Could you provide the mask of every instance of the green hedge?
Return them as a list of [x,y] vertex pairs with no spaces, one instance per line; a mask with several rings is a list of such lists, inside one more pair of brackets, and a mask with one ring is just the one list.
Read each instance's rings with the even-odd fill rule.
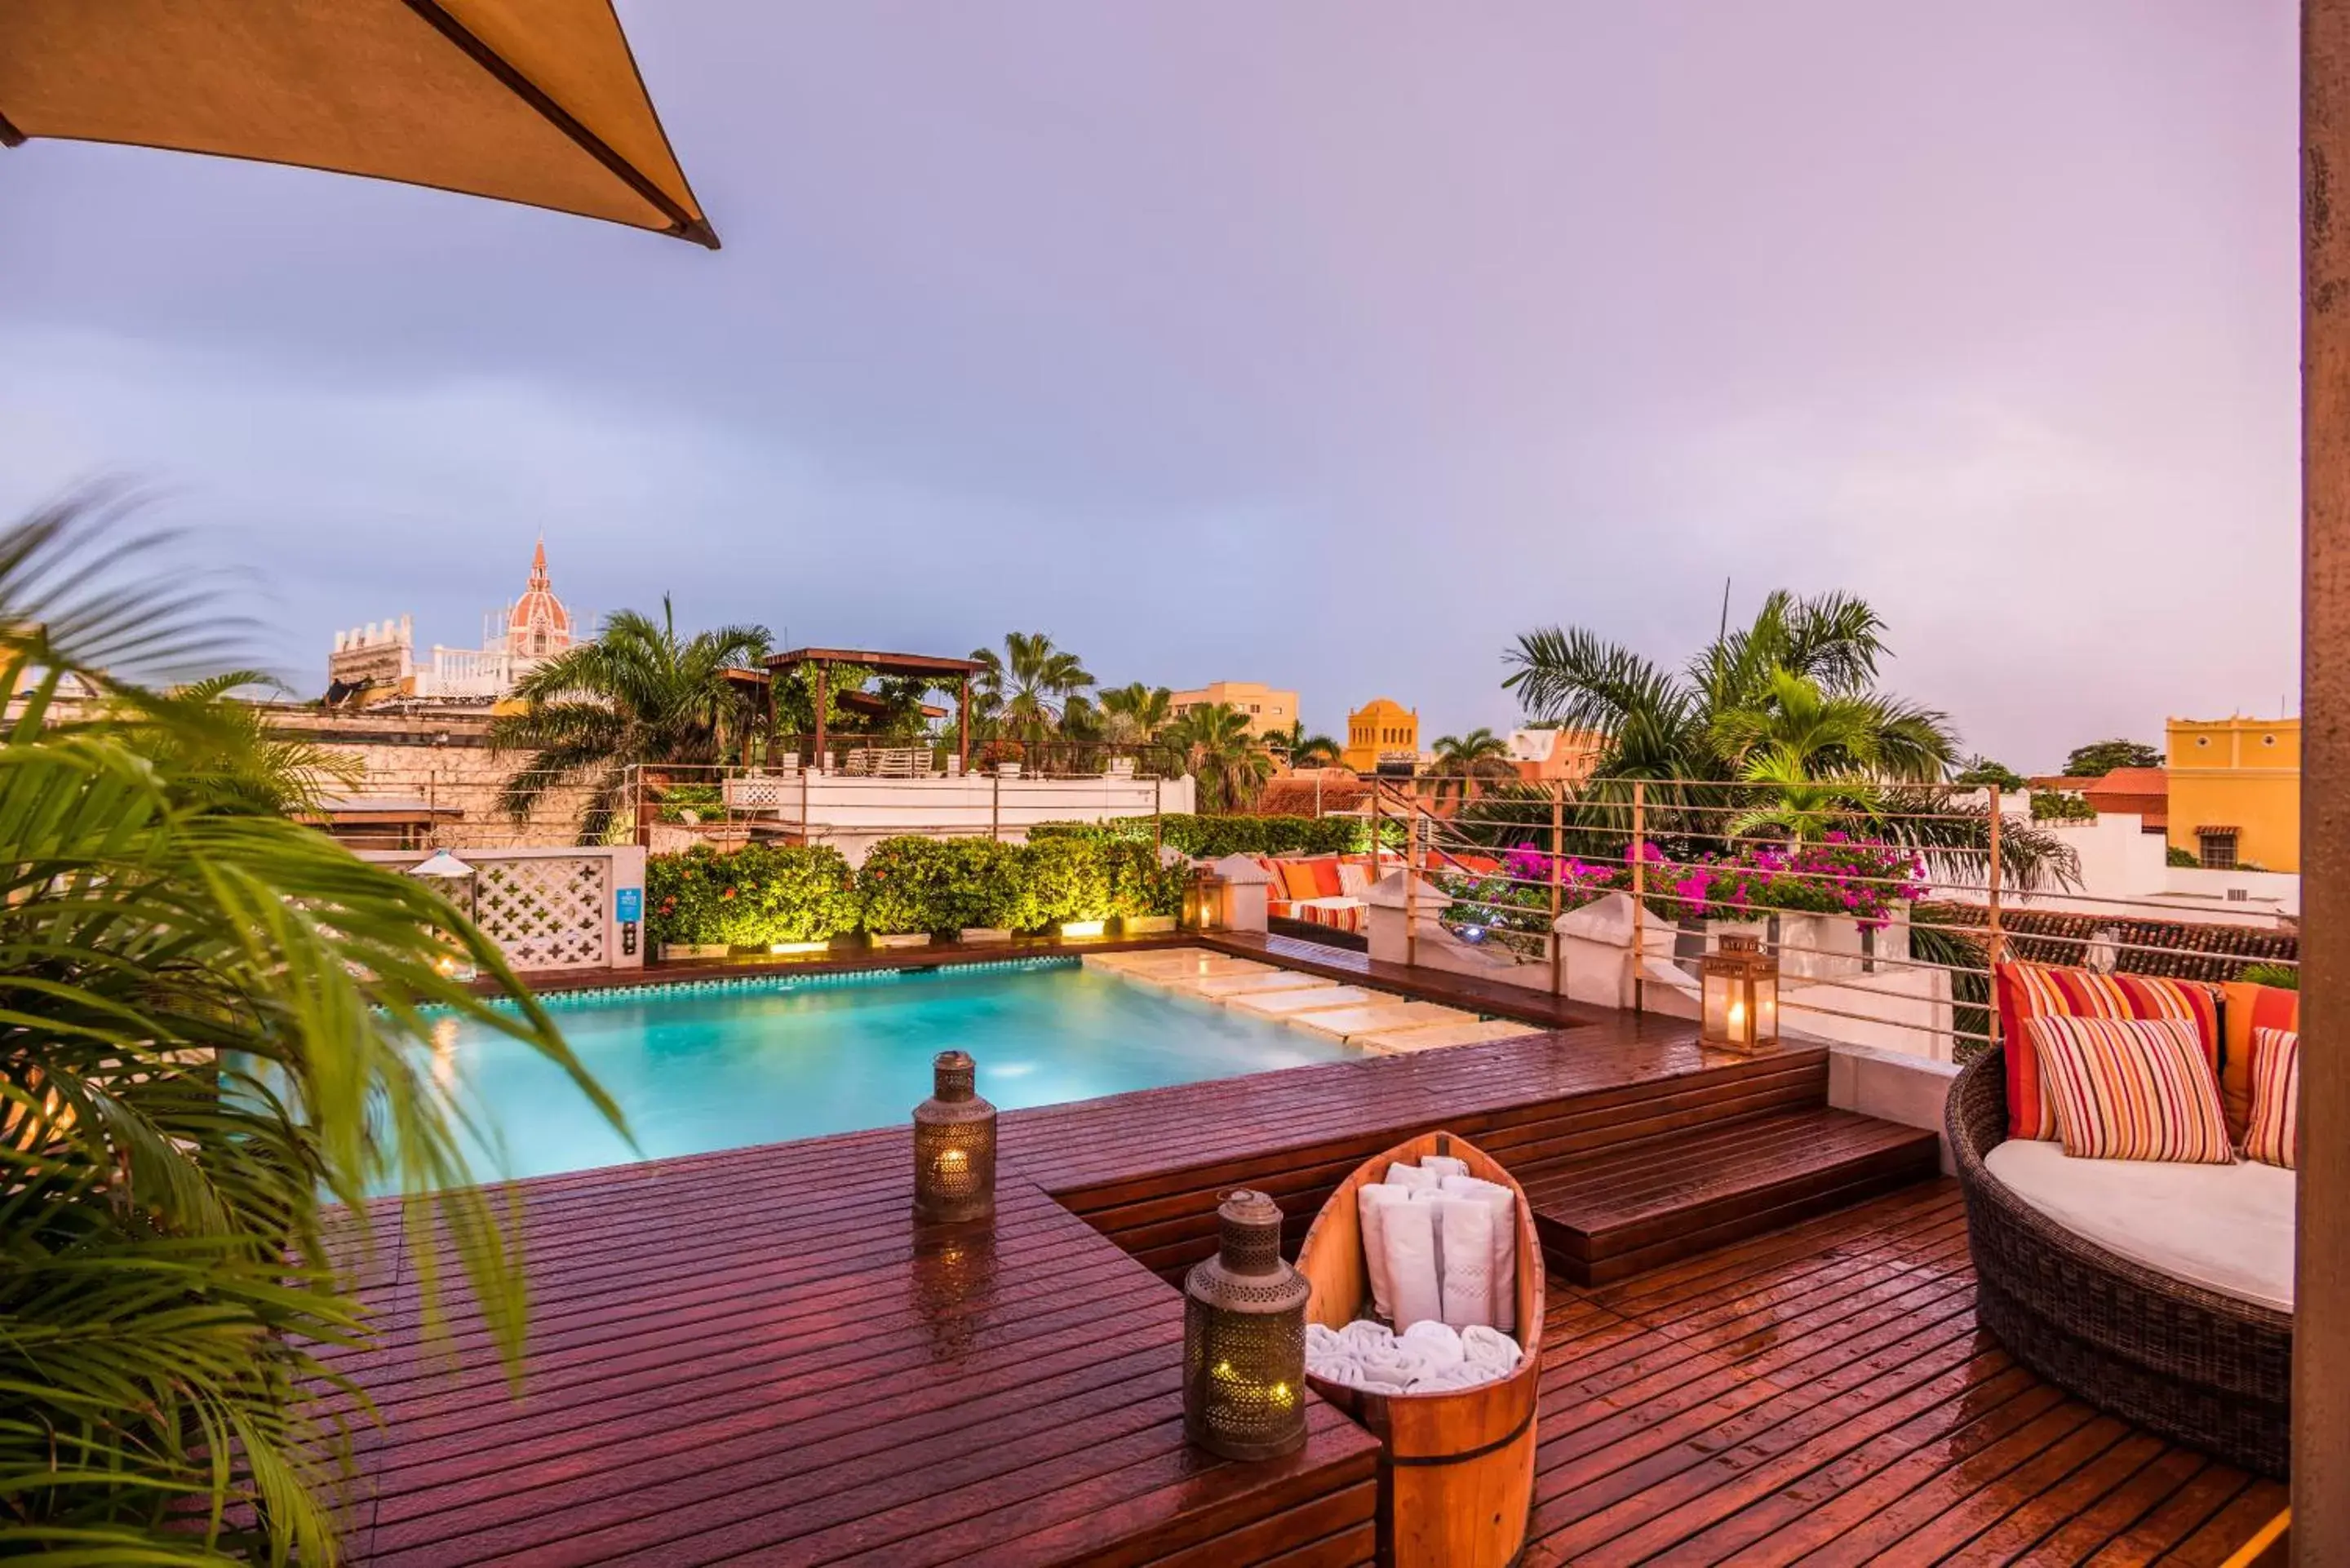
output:
[[842,855],[830,847],[754,845],[725,854],[700,846],[681,855],[649,857],[646,871],[649,936],[652,941],[743,945],[823,940],[857,929],[857,900],[852,873]]
[[649,935],[653,941],[761,946],[863,931],[879,934],[949,933],[973,926],[1039,931],[1066,921],[1180,913],[1189,866],[1161,866],[1149,845],[1099,836],[1049,836],[1024,846],[972,838],[897,837],[877,843],[853,875],[837,851],[825,847],[751,846],[725,856],[705,847],[648,859]]
[[[1367,819],[1328,816],[1264,815],[1202,815],[1169,814],[1158,818],[1165,845],[1194,857],[1216,858],[1234,853],[1253,855],[1312,855],[1366,852],[1369,841]],[[1149,843],[1153,836],[1153,818],[1129,816],[1101,823],[1055,822],[1040,824],[1028,830],[1032,841],[1055,837]],[[1401,846],[1404,836],[1401,822],[1384,823],[1382,836],[1391,846]]]

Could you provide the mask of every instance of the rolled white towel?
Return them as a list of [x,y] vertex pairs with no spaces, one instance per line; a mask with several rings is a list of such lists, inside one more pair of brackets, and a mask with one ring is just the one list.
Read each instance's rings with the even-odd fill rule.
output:
[[1358,1357],[1369,1352],[1392,1348],[1397,1340],[1393,1332],[1381,1324],[1364,1319],[1357,1319],[1346,1324],[1335,1333],[1341,1354]]
[[1413,1382],[1406,1391],[1416,1394],[1450,1392],[1476,1386],[1497,1380],[1501,1374],[1490,1367],[1465,1363],[1432,1369]]
[[1436,1155],[1423,1156],[1419,1163],[1421,1169],[1435,1172],[1440,1178],[1454,1176],[1466,1176],[1469,1168],[1466,1160],[1456,1157]]
[[1393,1311],[1389,1316],[1400,1331],[1425,1321],[1441,1319],[1442,1313],[1433,1203],[1410,1201],[1388,1206],[1384,1216],[1383,1245],[1387,1256]]
[[1470,1176],[1448,1176],[1442,1179],[1441,1190],[1450,1194],[1474,1197],[1485,1202],[1492,1211],[1492,1261],[1489,1275],[1492,1325],[1507,1333],[1516,1328],[1516,1206],[1514,1195],[1507,1186]]
[[1319,1323],[1308,1323],[1305,1327],[1306,1355],[1310,1364],[1318,1357],[1327,1357],[1346,1354],[1344,1344],[1337,1331]]
[[1307,1369],[1313,1376],[1343,1386],[1368,1390],[1370,1386],[1368,1376],[1359,1363],[1347,1356],[1335,1356],[1317,1361],[1309,1357]]
[[1391,1162],[1386,1174],[1385,1184],[1414,1190],[1437,1188],[1441,1179],[1441,1173],[1399,1162]]
[[1505,1375],[1517,1366],[1524,1353],[1513,1336],[1495,1328],[1474,1325],[1461,1331],[1464,1360],[1469,1365],[1491,1367],[1499,1375]]
[[1442,1194],[1435,1200],[1439,1224],[1440,1292],[1443,1321],[1456,1328],[1492,1324],[1492,1212],[1482,1199],[1472,1195]]
[[1410,1189],[1382,1184],[1368,1184],[1357,1189],[1359,1222],[1367,1275],[1375,1310],[1381,1317],[1393,1319],[1394,1312],[1385,1240],[1385,1211],[1388,1206],[1410,1201]]
[[1401,1391],[1430,1369],[1430,1359],[1417,1348],[1399,1344],[1388,1348],[1366,1351],[1353,1358],[1371,1385],[1382,1385],[1395,1391]]
[[1454,1329],[1440,1321],[1431,1320],[1413,1324],[1397,1338],[1399,1346],[1416,1351],[1425,1358],[1431,1371],[1458,1365],[1463,1361],[1465,1355],[1461,1336]]

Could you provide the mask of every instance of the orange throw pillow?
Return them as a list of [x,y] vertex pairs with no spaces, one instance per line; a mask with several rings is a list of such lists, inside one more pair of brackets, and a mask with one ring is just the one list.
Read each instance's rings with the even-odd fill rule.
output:
[[2177,1019],[2139,1020],[2040,1016],[2029,1024],[2067,1155],[2076,1158],[2207,1163],[2234,1163],[2216,1083],[2192,1024]]
[[1314,870],[1311,863],[1298,860],[1284,860],[1279,862],[1282,877],[1289,898],[1294,900],[1310,899],[1321,896],[1317,891]]
[[2262,1029],[2298,1032],[2298,992],[2240,981],[2223,986],[2224,1049],[2220,1070],[2221,1095],[2230,1133],[2241,1141],[2249,1135],[2253,1103],[2252,1075],[2255,1033]]
[[2298,1032],[2262,1027],[2255,1030],[2250,1064],[2251,1099],[2250,1125],[2243,1150],[2249,1159],[2297,1169],[2299,1067]]
[[1312,869],[1317,897],[1334,898],[1342,896],[1344,891],[1337,863],[1335,858],[1322,857],[1307,862]]
[[1994,986],[2004,1049],[2011,1138],[2055,1139],[2060,1134],[2028,1025],[2033,1019],[2048,1016],[2126,1020],[2172,1019],[2192,1025],[2216,1083],[2220,1059],[2218,1009],[2212,990],[2197,983],[2127,974],[2103,974],[2085,969],[2005,961],[1996,967]]

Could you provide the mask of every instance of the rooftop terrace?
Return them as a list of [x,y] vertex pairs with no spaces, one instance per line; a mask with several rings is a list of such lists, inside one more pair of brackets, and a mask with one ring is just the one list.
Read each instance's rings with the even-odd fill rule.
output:
[[[1215,1193],[1243,1182],[1276,1194],[1296,1234],[1354,1165],[1415,1131],[1447,1127],[1510,1164],[1542,1207],[1536,1178],[1674,1149],[1683,1170],[1675,1214],[1741,1213],[1721,1167],[1690,1151],[1735,1142],[1773,1161],[1770,1127],[1825,1111],[1826,1054],[1800,1048],[1750,1061],[1700,1052],[1684,1022],[1593,1012],[1518,992],[1518,1012],[1555,1010],[1521,1039],[1182,1086],[1007,1115],[993,1231],[920,1231],[910,1223],[908,1134],[895,1128],[541,1179],[523,1186],[535,1293],[527,1395],[512,1400],[476,1327],[458,1314],[465,1369],[452,1373],[421,1344],[414,1260],[395,1247],[378,1264],[385,1343],[343,1360],[386,1417],[360,1438],[366,1485],[352,1555],[366,1563],[1045,1563],[1352,1564],[1372,1561],[1376,1443],[1318,1404],[1305,1450],[1277,1463],[1237,1467],[1185,1447],[1179,1417],[1180,1272],[1210,1246]],[[2219,1563],[2283,1506],[2283,1490],[2096,1414],[2018,1367],[1975,1325],[1963,1211],[1954,1185],[1908,1167],[1735,1221],[1732,1241],[1595,1286],[1552,1269],[1530,1563]],[[1263,938],[1222,945],[1462,996],[1464,981]]]

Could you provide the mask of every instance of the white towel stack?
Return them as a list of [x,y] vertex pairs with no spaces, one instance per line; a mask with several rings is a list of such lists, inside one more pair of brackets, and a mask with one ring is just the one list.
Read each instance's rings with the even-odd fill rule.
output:
[[1454,1157],[1428,1156],[1416,1166],[1391,1162],[1383,1182],[1357,1189],[1358,1212],[1374,1312],[1404,1332],[1431,1320],[1461,1331],[1476,1325],[1509,1333],[1515,1329],[1516,1232],[1515,1197],[1508,1187],[1468,1175],[1465,1161]]
[[1359,1320],[1336,1332],[1319,1324],[1307,1325],[1307,1370],[1317,1377],[1347,1386],[1384,1394],[1440,1393],[1474,1386],[1507,1376],[1523,1355],[1513,1337],[1480,1324],[1460,1332],[1433,1320],[1417,1324],[1399,1337],[1378,1324]]

